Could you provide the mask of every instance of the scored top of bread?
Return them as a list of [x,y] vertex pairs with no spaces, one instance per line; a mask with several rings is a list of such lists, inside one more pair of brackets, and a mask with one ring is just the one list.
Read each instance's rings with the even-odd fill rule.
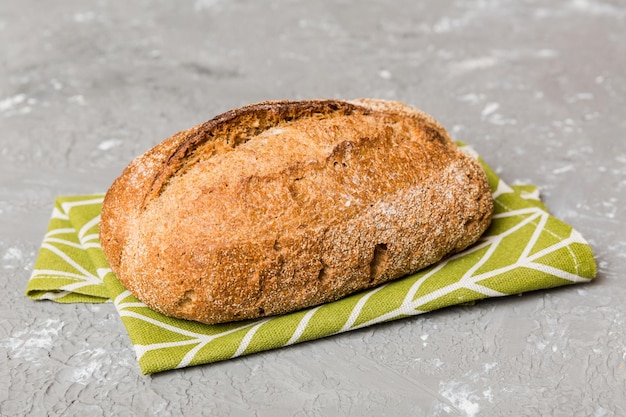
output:
[[421,269],[473,244],[489,225],[493,203],[487,178],[477,162],[456,148],[443,127],[431,117],[403,103],[362,98],[354,101],[318,100],[262,102],[230,111],[171,137],[134,160],[115,181],[105,197],[100,226],[102,249],[119,280],[144,303],[166,315],[209,323],[216,323],[279,314],[331,301]]

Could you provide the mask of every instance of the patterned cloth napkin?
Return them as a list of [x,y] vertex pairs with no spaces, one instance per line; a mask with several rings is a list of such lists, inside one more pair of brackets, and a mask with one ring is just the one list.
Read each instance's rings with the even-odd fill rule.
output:
[[26,290],[27,297],[37,300],[52,300],[62,303],[87,302],[113,302],[129,334],[141,370],[145,374],[213,362],[320,338],[457,304],[466,303],[485,298],[509,295],[570,284],[588,282],[596,276],[596,266],[590,246],[576,230],[550,215],[539,199],[537,188],[533,186],[508,186],[468,147],[461,145],[462,149],[478,158],[488,176],[495,201],[495,213],[491,226],[477,243],[466,250],[417,273],[334,302],[284,315],[240,322],[212,325],[170,318],[149,309],[122,286],[110,269],[100,247],[98,230],[103,194],[57,198],[48,229]]

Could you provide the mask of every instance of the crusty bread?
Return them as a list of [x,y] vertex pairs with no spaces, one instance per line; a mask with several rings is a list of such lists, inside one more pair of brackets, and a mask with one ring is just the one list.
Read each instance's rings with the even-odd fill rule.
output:
[[284,313],[334,300],[419,270],[473,244],[489,225],[493,206],[489,184],[478,163],[455,146],[442,126],[429,116],[400,102],[363,99],[354,101],[322,100],[264,102],[229,111],[189,130],[178,133],[134,160],[110,188],[104,202],[100,229],[102,248],[113,270],[125,286],[148,306],[169,316],[212,323],[240,320]]

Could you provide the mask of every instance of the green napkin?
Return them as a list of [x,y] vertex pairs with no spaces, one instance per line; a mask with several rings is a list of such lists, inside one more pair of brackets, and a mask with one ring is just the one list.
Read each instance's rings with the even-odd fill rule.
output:
[[[479,242],[464,251],[417,273],[337,301],[281,316],[215,325],[209,325],[166,317],[149,309],[120,284],[108,265],[99,245],[98,228],[103,195],[57,197],[50,224],[26,290],[27,297],[38,300],[52,300],[63,303],[112,301],[123,321],[135,350],[140,368],[145,374],[213,362],[320,338],[461,303],[466,303],[485,298],[501,296],[589,281],[595,277],[596,266],[590,246],[576,230],[550,215],[539,199],[536,186],[508,186],[479,158],[489,179],[495,200],[495,214],[491,225]],[[461,147],[478,158],[471,148]]]

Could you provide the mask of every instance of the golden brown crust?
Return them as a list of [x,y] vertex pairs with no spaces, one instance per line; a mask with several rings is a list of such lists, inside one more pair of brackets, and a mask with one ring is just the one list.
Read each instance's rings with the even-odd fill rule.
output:
[[107,192],[102,213],[101,236],[103,251],[121,282],[145,304],[167,315],[209,323],[217,323],[283,313],[330,301],[421,269],[474,243],[488,226],[493,205],[489,185],[478,163],[458,150],[441,125],[422,112],[398,102],[364,99],[351,101],[323,100],[264,102],[229,111],[205,123],[171,137],[132,162]]

